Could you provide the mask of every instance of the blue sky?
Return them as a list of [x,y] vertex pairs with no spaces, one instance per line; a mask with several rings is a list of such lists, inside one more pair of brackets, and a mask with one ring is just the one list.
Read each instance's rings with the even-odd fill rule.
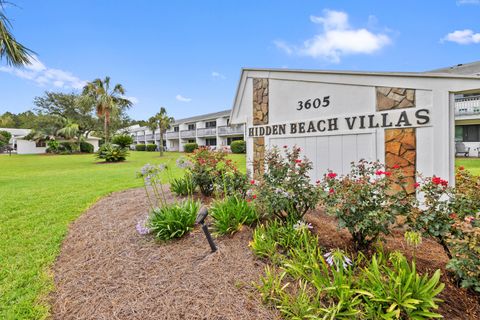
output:
[[192,1],[54,0],[12,0],[18,7],[7,6],[6,12],[12,21],[15,37],[38,54],[38,61],[28,68],[13,70],[0,61],[0,114],[6,111],[20,112],[33,108],[33,98],[48,90],[68,92],[80,88],[84,82],[109,75],[113,82],[123,84],[135,105],[128,113],[135,119],[146,119],[163,106],[176,118],[227,109],[231,106],[242,67],[356,70],[381,71],[422,71],[462,63],[480,60],[480,0],[402,1],[348,1],[292,0]]

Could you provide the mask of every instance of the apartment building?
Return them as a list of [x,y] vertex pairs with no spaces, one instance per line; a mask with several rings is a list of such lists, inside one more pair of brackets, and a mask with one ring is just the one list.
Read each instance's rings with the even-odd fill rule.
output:
[[[212,113],[176,120],[171,127],[164,135],[164,146],[167,151],[183,151],[183,146],[187,143],[195,142],[200,146],[208,146],[215,149],[223,147],[229,147],[232,141],[245,139],[245,127],[243,124],[231,126],[229,123],[230,109],[218,112]],[[154,133],[147,127],[143,127],[137,125],[126,128],[126,130],[134,139],[134,144],[160,144],[160,134],[158,131]]]

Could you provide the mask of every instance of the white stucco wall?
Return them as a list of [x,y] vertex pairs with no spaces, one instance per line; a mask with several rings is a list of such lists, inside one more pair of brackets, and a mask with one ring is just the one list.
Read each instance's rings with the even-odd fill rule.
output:
[[38,154],[45,153],[46,151],[46,147],[36,147],[36,145],[34,141],[25,140],[21,139],[17,139],[16,141],[17,145],[17,153],[20,154]]

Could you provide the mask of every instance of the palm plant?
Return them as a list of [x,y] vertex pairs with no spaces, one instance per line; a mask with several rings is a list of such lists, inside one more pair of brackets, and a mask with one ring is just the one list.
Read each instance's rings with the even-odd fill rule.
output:
[[72,139],[72,141],[75,137],[77,140],[77,144],[78,152],[80,149],[81,136],[80,132],[79,125],[70,121],[67,120],[65,126],[60,129],[56,132],[57,135],[67,139]]
[[[155,140],[155,132],[158,128],[158,122],[156,117],[154,116],[153,116],[149,118],[147,122],[147,126],[152,132],[153,140]],[[161,146],[162,145],[158,146],[161,147]]]
[[155,119],[158,128],[160,132],[160,146],[159,148],[160,152],[160,156],[163,156],[163,136],[167,130],[172,126],[170,125],[174,122],[174,118],[167,115],[167,110],[163,107],[161,107],[159,112],[154,116],[149,119],[149,123],[151,119]]
[[110,84],[110,77],[106,76],[105,79],[96,79],[86,85],[83,90],[83,94],[88,96],[94,99],[98,117],[103,117],[104,125],[104,133],[105,141],[109,142],[109,127],[111,116],[119,113],[124,108],[128,108],[133,105],[131,101],[124,97],[125,90],[121,84],[115,84],[112,90]]
[[6,17],[4,8],[5,8],[6,1],[0,0],[0,59],[5,58],[7,65],[16,67],[30,64],[33,57],[34,52],[24,46],[17,41],[11,32],[12,25],[7,17]]

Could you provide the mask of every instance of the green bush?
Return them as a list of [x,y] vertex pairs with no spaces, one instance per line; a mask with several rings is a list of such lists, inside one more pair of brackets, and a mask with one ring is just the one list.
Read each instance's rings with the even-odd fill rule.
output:
[[49,153],[59,153],[59,151],[60,143],[58,141],[54,140],[49,140],[47,143],[47,147],[46,152]]
[[3,130],[1,130],[0,133],[0,147],[4,147],[4,146],[8,145],[9,141],[10,140],[12,136],[10,132]]
[[108,143],[106,143],[101,146],[97,152],[97,158],[99,159],[103,159],[107,162],[117,162],[124,161],[128,155],[128,149],[126,148],[121,148],[120,146]]
[[190,173],[187,172],[182,178],[175,178],[171,181],[170,186],[170,190],[174,193],[179,196],[188,196],[193,194],[196,188],[196,185]]
[[123,148],[129,148],[133,143],[133,139],[130,135],[126,134],[120,134],[122,135],[117,135],[112,138],[112,143],[118,145]]
[[189,153],[195,152],[193,151],[197,149],[198,149],[198,144],[196,143],[188,143],[184,144],[184,152]]
[[246,142],[243,140],[234,140],[236,141],[232,141],[230,146],[231,148],[232,153],[238,154],[247,152],[246,151]]
[[147,144],[146,147],[146,151],[153,152],[151,151],[156,151],[157,147],[157,145],[153,144]]
[[168,240],[181,237],[193,229],[197,213],[201,205],[200,201],[186,200],[185,202],[178,204],[173,204],[159,208],[154,209],[148,221],[148,226],[151,232],[157,238],[161,240]]
[[213,224],[216,234],[223,235],[229,235],[239,231],[242,225],[251,225],[258,221],[259,217],[253,205],[245,200],[237,196],[231,196],[221,200],[216,200],[210,210],[211,216],[213,219]]
[[135,146],[135,150],[138,151],[145,151],[146,149],[146,145],[144,144],[138,144]]
[[66,141],[64,141],[59,143],[58,152],[62,154],[70,154],[78,150],[78,144],[74,142]]
[[80,152],[87,153],[93,153],[94,151],[94,146],[91,144],[87,142],[82,141],[81,143],[80,141]]

